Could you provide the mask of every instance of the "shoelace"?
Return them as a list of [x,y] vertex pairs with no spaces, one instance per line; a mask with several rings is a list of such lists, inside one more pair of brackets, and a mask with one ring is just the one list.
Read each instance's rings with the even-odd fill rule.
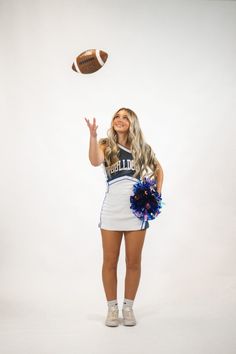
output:
[[111,320],[116,320],[117,318],[118,309],[115,307],[111,307],[109,310],[109,316]]
[[134,320],[134,318],[133,309],[128,307],[126,307],[125,309],[124,307],[124,311],[125,317],[128,317],[126,318],[130,320]]

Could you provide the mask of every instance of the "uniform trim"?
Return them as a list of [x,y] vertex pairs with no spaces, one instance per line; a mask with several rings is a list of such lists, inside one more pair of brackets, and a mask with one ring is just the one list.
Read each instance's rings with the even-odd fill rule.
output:
[[149,227],[149,225],[148,221],[143,221],[141,225],[141,230],[145,229]]
[[108,191],[108,188],[105,193],[104,200],[103,198],[102,206],[100,211],[100,215],[98,227],[101,228],[102,226],[102,222],[101,218],[104,204]]
[[111,185],[118,182],[122,180],[127,180],[125,179],[129,180],[136,181],[134,182],[138,181],[138,179],[130,176],[120,176],[122,177],[118,177],[114,179],[107,182],[109,186],[110,185]]
[[117,144],[118,146],[124,150],[130,153],[131,153],[131,150],[118,143]]

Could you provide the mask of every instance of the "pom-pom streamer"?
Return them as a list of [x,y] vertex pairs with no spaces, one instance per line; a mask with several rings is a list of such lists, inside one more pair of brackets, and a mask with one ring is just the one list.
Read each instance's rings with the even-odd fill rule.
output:
[[143,180],[138,180],[133,186],[133,193],[130,197],[130,201],[131,203],[130,207],[136,216],[143,221],[152,220],[156,218],[158,214],[160,214],[163,203],[161,193],[158,193],[157,190],[156,180],[145,177]]

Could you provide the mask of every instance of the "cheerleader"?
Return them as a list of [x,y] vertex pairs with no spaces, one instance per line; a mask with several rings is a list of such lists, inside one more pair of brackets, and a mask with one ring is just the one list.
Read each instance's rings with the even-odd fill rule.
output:
[[134,111],[128,108],[121,108],[113,115],[110,127],[107,132],[107,137],[97,141],[97,127],[95,117],[92,124],[86,117],[85,119],[90,131],[89,156],[89,160],[93,166],[102,166],[105,175],[107,188],[101,208],[99,224],[102,240],[103,256],[102,277],[108,308],[105,324],[112,327],[119,325],[119,313],[117,297],[117,268],[121,243],[123,235],[125,240],[126,268],[124,300],[122,310],[123,320],[123,324],[127,326],[134,326],[137,322],[134,314],[133,305],[139,284],[141,273],[141,255],[147,228],[149,227],[149,222],[140,219],[133,213],[130,207],[130,197],[135,183],[146,177],[155,178],[157,191],[160,196],[163,182],[163,170],[150,145],[145,142],[143,134],[141,130],[138,118]]

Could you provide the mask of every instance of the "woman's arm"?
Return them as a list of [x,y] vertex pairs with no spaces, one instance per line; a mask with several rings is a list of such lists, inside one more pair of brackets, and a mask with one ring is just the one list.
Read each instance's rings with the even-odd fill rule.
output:
[[94,166],[98,166],[102,164],[104,160],[104,148],[99,146],[102,146],[97,143],[97,138],[92,136],[90,136],[89,153],[89,159],[92,165]]
[[97,129],[96,120],[94,117],[92,125],[89,121],[89,119],[85,118],[85,120],[89,128],[90,132],[89,152],[89,159],[92,165],[95,166],[99,166],[104,160],[104,150],[102,146],[101,148],[101,145],[97,143]]
[[161,191],[164,177],[163,170],[158,160],[158,165],[154,174],[155,176],[156,181],[157,179],[157,190],[160,195],[161,193]]

